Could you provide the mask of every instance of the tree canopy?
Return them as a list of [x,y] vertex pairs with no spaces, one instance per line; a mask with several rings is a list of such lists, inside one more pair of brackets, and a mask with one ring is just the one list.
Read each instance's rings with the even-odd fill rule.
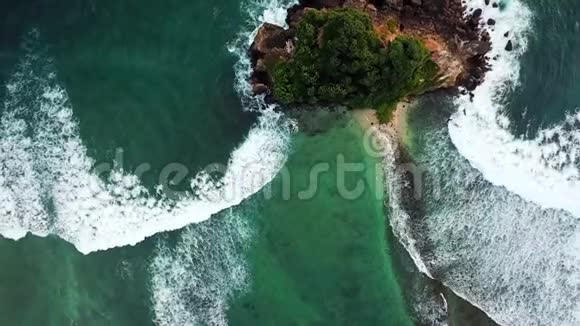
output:
[[280,61],[274,67],[272,72],[274,83],[273,94],[276,99],[285,104],[326,104],[330,103],[343,104],[354,107],[371,107],[377,109],[384,120],[390,110],[401,98],[421,91],[433,83],[438,73],[438,67],[431,59],[430,54],[420,39],[401,35],[385,47],[374,30],[371,18],[366,14],[356,9],[342,8],[333,10],[307,10],[297,27],[294,57],[288,61]]

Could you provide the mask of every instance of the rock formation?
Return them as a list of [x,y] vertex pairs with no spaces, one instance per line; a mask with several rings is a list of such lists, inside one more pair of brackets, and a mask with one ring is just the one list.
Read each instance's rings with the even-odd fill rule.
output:
[[341,7],[351,7],[364,11],[372,18],[374,27],[383,42],[387,44],[399,35],[409,35],[423,39],[427,48],[431,51],[433,59],[440,69],[440,83],[437,88],[449,88],[457,86],[463,86],[472,91],[482,80],[488,68],[486,55],[491,47],[489,35],[481,30],[481,10],[476,10],[470,15],[465,16],[465,9],[460,0],[303,0],[288,10],[287,22],[289,27],[287,30],[271,24],[264,24],[258,32],[250,50],[254,71],[251,81],[255,94],[269,93],[272,85],[272,80],[267,68],[279,58],[291,58],[293,51],[295,29],[305,11],[315,9],[329,9]]

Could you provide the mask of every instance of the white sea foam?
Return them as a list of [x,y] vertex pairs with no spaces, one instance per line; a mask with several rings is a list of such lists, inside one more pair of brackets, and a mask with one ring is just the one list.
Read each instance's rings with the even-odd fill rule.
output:
[[580,258],[577,253],[578,219],[563,210],[544,209],[534,203],[525,200],[502,187],[492,185],[453,149],[446,131],[440,130],[429,132],[425,135],[427,150],[418,157],[418,163],[429,168],[430,175],[437,176],[441,183],[439,191],[427,187],[424,200],[425,222],[423,229],[414,229],[411,236],[424,240],[429,253],[423,255],[423,262],[434,276],[459,295],[481,309],[501,325],[530,326],[542,325],[569,326],[580,324]]
[[258,20],[263,23],[270,23],[284,28],[288,27],[286,22],[287,14],[287,9],[292,5],[298,3],[298,0],[268,0],[262,4],[266,7],[263,12],[263,14],[258,17]]
[[[515,89],[519,84],[520,58],[527,48],[527,38],[530,31],[532,14],[528,8],[518,0],[506,1],[507,7],[502,11],[485,5],[483,0],[468,0],[468,6],[474,8],[483,8],[483,19],[494,18],[497,24],[489,29],[493,45],[490,56],[498,59],[491,60],[492,70],[486,74],[484,83],[473,92],[475,96],[472,103],[468,95],[458,98],[456,102],[459,109],[453,116],[449,126],[449,131],[453,142],[461,154],[493,184],[503,186],[527,200],[532,201],[545,208],[563,209],[580,217],[580,132],[578,128],[580,121],[580,114],[569,115],[562,124],[540,131],[537,138],[527,140],[515,135],[509,130],[510,122],[505,112],[505,96]],[[509,38],[513,41],[514,49],[511,53],[503,50],[508,38],[504,37],[505,32],[510,32]]]
[[[458,108],[446,130],[421,130],[422,150],[415,155],[416,163],[429,171],[433,183],[424,185],[421,212],[424,216],[419,223],[414,223],[406,212],[399,215],[401,198],[394,197],[392,225],[421,271],[441,281],[457,294],[482,310],[501,325],[541,325],[568,326],[580,324],[580,269],[578,220],[580,203],[577,171],[580,143],[577,128],[580,116],[571,114],[561,125],[540,131],[537,139],[525,140],[512,134],[509,129],[510,121],[504,111],[505,97],[518,86],[521,55],[526,51],[532,16],[528,8],[516,0],[506,1],[507,7],[502,11],[485,5],[483,0],[467,0],[471,8],[483,8],[483,21],[493,17],[497,23],[490,32],[494,46],[490,57],[497,57],[483,84],[475,90],[472,103],[467,95],[454,101]],[[503,49],[508,40],[503,34],[509,31],[515,50],[508,52]],[[401,187],[401,180],[394,179],[396,186]]]
[[[366,143],[372,145],[370,153],[382,157],[382,165],[387,199],[386,203],[389,209],[389,221],[394,234],[420,272],[433,279],[431,274],[421,254],[421,246],[418,240],[416,229],[411,217],[401,204],[403,200],[403,188],[409,186],[404,180],[402,173],[406,171],[396,164],[400,157],[396,132],[391,127],[384,125],[369,128],[372,142]],[[414,282],[409,288],[405,289],[410,298],[410,304],[413,310],[413,316],[420,325],[444,326],[448,325],[448,313],[446,300],[442,294],[437,295],[426,282]]]
[[[242,221],[247,220],[241,207],[229,211],[226,216],[188,227],[182,234],[176,246],[170,246],[161,242],[151,266],[152,282],[151,292],[156,323],[162,326],[176,326],[199,325],[218,326],[226,325],[227,299],[236,291],[242,290],[249,282],[243,255],[244,245],[248,243],[251,233],[250,228]],[[270,162],[259,162],[255,169],[272,169],[268,174],[268,182],[286,160],[286,149],[293,126],[280,129],[283,117],[273,112],[273,107],[268,106],[261,97],[254,97],[248,82],[251,72],[251,64],[247,51],[260,25],[265,21],[285,27],[286,9],[296,1],[287,1],[269,0],[244,2],[243,7],[249,16],[249,24],[229,46],[229,50],[239,58],[235,66],[236,78],[236,88],[241,97],[245,109],[264,113],[260,121],[272,121],[272,125],[253,129],[245,143],[257,150],[253,154]],[[248,189],[247,193],[261,188],[265,183],[259,180],[254,186],[250,182],[241,184]],[[231,162],[244,162],[243,158],[245,151],[236,152],[232,156]],[[216,195],[213,191],[204,190],[204,194],[209,197]],[[245,171],[236,167],[235,171]],[[275,120],[270,120],[272,116],[276,116]],[[218,190],[223,187],[212,187]],[[257,134],[251,139],[252,134]]]
[[119,171],[112,173],[109,180],[104,181],[92,170],[94,162],[87,154],[87,150],[79,136],[78,125],[73,116],[73,111],[66,92],[60,85],[50,60],[40,48],[37,33],[33,32],[27,38],[25,45],[26,54],[17,67],[6,88],[7,93],[1,120],[0,143],[0,199],[2,203],[0,211],[0,233],[5,237],[19,239],[29,232],[42,236],[54,234],[74,244],[79,251],[86,253],[120,246],[133,245],[157,233],[181,228],[189,224],[206,220],[219,211],[237,204],[260,189],[272,179],[284,164],[292,126],[278,113],[269,108],[263,108],[261,116],[242,144],[232,153],[222,179],[215,181],[203,171],[191,182],[194,195],[175,201],[148,193],[136,176]]
[[433,278],[423,260],[420,253],[417,242],[413,235],[411,218],[401,205],[402,201],[402,191],[401,186],[406,185],[402,178],[401,172],[397,167],[397,160],[400,155],[397,147],[398,141],[395,139],[398,137],[393,130],[389,127],[382,125],[378,127],[373,127],[373,137],[376,142],[377,148],[382,157],[382,164],[385,181],[385,189],[387,189],[388,203],[391,218],[389,219],[393,232],[410,256],[419,271],[431,278]]
[[184,230],[174,248],[164,244],[159,245],[156,256],[153,260],[150,269],[152,274],[151,285],[152,300],[157,326],[196,326],[200,325],[215,326],[227,326],[226,312],[228,298],[236,291],[244,290],[247,283],[247,274],[243,251],[251,235],[251,229],[246,225],[247,217],[238,215],[230,210],[221,214],[218,218],[199,224],[191,226]]
[[[381,135],[385,143],[385,170],[391,213],[391,224],[395,233],[410,254],[418,268],[427,275],[440,281],[458,295],[483,311],[500,325],[529,326],[551,325],[558,326],[580,325],[580,258],[577,253],[579,240],[578,219],[563,210],[544,209],[534,203],[525,200],[502,187],[491,184],[456,151],[446,130],[430,127],[421,129],[422,150],[414,155],[416,165],[429,172],[423,179],[420,217],[413,218],[402,209],[401,187],[407,186],[398,173],[405,172],[391,163],[398,153],[392,144],[389,130],[382,126]],[[417,305],[417,316],[428,315],[428,311],[441,312],[425,303]]]

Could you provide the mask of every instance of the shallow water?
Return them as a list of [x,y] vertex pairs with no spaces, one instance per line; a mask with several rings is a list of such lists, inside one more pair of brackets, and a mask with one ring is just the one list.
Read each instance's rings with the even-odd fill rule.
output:
[[[387,246],[387,231],[384,214],[380,160],[369,156],[362,143],[363,133],[352,121],[347,126],[336,128],[314,136],[298,135],[293,142],[293,151],[287,163],[288,171],[277,177],[272,184],[272,199],[259,204],[259,214],[254,218],[257,225],[254,248],[250,249],[248,267],[252,277],[249,292],[233,302],[229,315],[231,325],[317,324],[340,325],[412,325],[393,269],[391,254]],[[359,163],[363,171],[346,173],[345,188],[351,191],[360,187],[362,194],[347,200],[341,190],[338,163],[342,156],[346,162]],[[319,189],[311,199],[308,193],[311,186],[312,166],[319,166],[321,173],[317,183]]]
[[[434,310],[438,319],[442,308],[407,299],[417,289],[403,268],[397,268],[383,206],[382,180],[376,182],[383,165],[365,152],[362,131],[346,118],[336,120],[322,133],[297,132],[293,120],[266,108],[262,101],[247,96],[247,47],[252,31],[263,21],[283,23],[285,8],[293,1],[172,1],[160,3],[129,1],[62,1],[5,2],[0,13],[0,116],[0,235],[0,315],[1,325],[158,325],[387,324],[410,324],[420,309]],[[579,9],[577,1],[502,0],[502,10],[487,8],[483,16],[497,18],[494,34],[496,59],[486,84],[476,90],[475,99],[427,97],[410,116],[411,157],[435,178],[422,200],[421,228],[397,230],[407,221],[395,212],[386,212],[397,235],[416,240],[416,247],[406,246],[419,268],[486,312],[493,320],[505,325],[574,325],[578,323],[578,198],[580,143],[578,135]],[[363,181],[365,192],[352,201],[341,193],[335,168],[338,153],[365,167],[344,180],[349,188]],[[323,173],[314,196],[304,200],[296,197],[309,181],[312,165],[328,163],[329,173]],[[181,168],[160,179],[168,163],[178,163]],[[502,49],[508,38],[514,41],[516,49],[509,54]],[[469,0],[469,7],[484,7],[483,0]],[[210,163],[214,173],[198,173]]]
[[[433,97],[424,98],[418,109],[410,115],[410,125],[414,132],[410,147],[412,157],[426,172],[426,182],[423,186],[422,225],[407,233],[420,244],[421,262],[428,272],[458,294],[482,309],[498,323],[506,325],[576,325],[579,314],[577,285],[578,245],[578,155],[579,150],[577,109],[580,104],[577,72],[578,36],[578,3],[563,1],[508,1],[502,11],[488,7],[483,16],[498,19],[491,38],[495,41],[497,60],[491,60],[492,68],[485,83],[474,92],[474,99]],[[514,40],[514,51],[508,53],[503,48],[508,39]],[[484,7],[483,1],[471,1],[469,6]],[[509,30],[509,37],[502,35]]]
[[[118,148],[124,153],[118,159],[125,171],[132,173],[138,165],[148,164],[151,168],[140,177],[147,189],[158,183],[159,171],[172,162],[183,164],[189,171],[180,184],[171,186],[177,191],[187,187],[189,179],[209,163],[227,163],[232,153],[248,133],[255,116],[244,112],[234,87],[235,81],[233,66],[237,58],[228,51],[227,44],[235,38],[242,21],[239,3],[230,1],[208,3],[180,1],[147,4],[135,1],[71,2],[16,1],[3,4],[1,12],[0,66],[2,85],[0,113],[6,120],[3,131],[1,188],[3,193],[0,219],[1,233],[10,236],[14,231],[19,238],[26,231],[64,235],[78,233],[67,239],[86,249],[82,244],[94,229],[66,222],[65,214],[83,220],[85,211],[110,216],[109,231],[122,231],[124,219],[106,207],[63,209],[85,185],[81,176],[90,175],[93,166],[102,163],[113,165]],[[54,237],[40,238],[30,236],[17,242],[1,238],[2,267],[0,298],[0,325],[63,325],[73,323],[87,325],[151,325],[154,317],[150,301],[148,261],[154,250],[151,239],[137,246],[83,256],[71,245]],[[64,103],[36,102],[46,94],[47,85],[56,90],[63,90]],[[6,87],[11,81],[26,88],[12,90]],[[74,191],[57,190],[56,185],[71,186]],[[23,120],[24,130],[13,129]],[[58,195],[65,195],[59,205]],[[114,242],[122,239],[112,236]]]
[[[3,79],[2,134],[0,235],[17,240],[0,239],[0,253],[3,263],[0,312],[2,325],[72,324],[95,325],[162,325],[237,324],[281,322],[278,311],[308,321],[346,323],[350,321],[410,323],[390,261],[386,243],[381,191],[370,187],[356,203],[335,196],[334,175],[324,176],[321,196],[305,202],[262,198],[263,192],[250,196],[275,176],[291,151],[304,151],[305,161],[297,152],[287,165],[298,187],[313,160],[329,160],[341,150],[350,158],[367,162],[360,144],[361,132],[355,125],[314,137],[296,135],[290,148],[292,122],[271,111],[259,114],[244,111],[263,107],[259,100],[246,99],[241,81],[248,67],[244,59],[248,36],[261,20],[283,20],[283,3],[249,2],[194,3],[181,1],[146,5],[137,1],[83,2],[72,5],[62,0],[56,3],[12,4],[4,13],[12,34],[3,30],[1,67]],[[163,184],[160,175],[169,162],[181,164],[188,170],[175,183]],[[274,235],[278,242],[301,238],[301,247],[271,247]],[[295,258],[272,271],[271,263],[262,267],[261,261],[271,262],[292,254]],[[218,163],[217,175],[197,173],[209,163]],[[285,213],[289,204],[302,208],[301,220]],[[258,319],[245,308],[248,304],[261,306]],[[358,177],[370,183],[377,176],[367,171]],[[272,306],[267,299],[276,294],[281,304]],[[332,237],[323,237],[329,229],[337,233]],[[180,230],[171,231],[193,222],[201,222]],[[278,293],[272,283],[289,291]],[[354,226],[360,238],[351,238]],[[268,223],[276,215],[281,223]],[[16,305],[15,297],[28,304]],[[320,286],[309,294],[308,287]],[[327,211],[330,204],[336,214]],[[318,220],[319,228],[310,228]],[[344,308],[347,314],[336,314]]]

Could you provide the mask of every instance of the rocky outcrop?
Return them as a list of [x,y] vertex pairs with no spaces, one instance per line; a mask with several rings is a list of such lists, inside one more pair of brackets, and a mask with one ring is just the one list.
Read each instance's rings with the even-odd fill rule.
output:
[[464,67],[461,61],[449,48],[444,40],[437,36],[433,35],[425,38],[426,47],[431,51],[432,59],[438,66],[440,70],[439,78],[439,82],[436,87],[439,88],[450,88],[456,86],[458,82],[464,76]]
[[344,3],[347,0],[302,0],[304,1],[300,1],[299,7],[308,7],[317,9],[341,7]]
[[264,23],[258,31],[254,40],[252,47],[252,51],[256,53],[266,54],[272,51],[277,48],[284,48],[289,37],[287,31],[280,27],[269,23]]
[[511,40],[509,40],[506,45],[505,48],[506,51],[512,51],[513,49],[513,44]]
[[277,60],[292,58],[295,29],[305,11],[315,9],[329,9],[341,7],[350,7],[365,11],[373,20],[376,31],[384,42],[388,43],[399,35],[409,35],[422,38],[431,52],[433,60],[439,65],[441,74],[439,88],[449,88],[462,85],[471,90],[481,83],[487,69],[487,54],[491,48],[489,35],[480,29],[486,22],[481,22],[482,10],[475,10],[469,15],[465,16],[465,9],[460,0],[303,0],[298,4],[289,9],[287,18],[288,30],[266,23],[260,28],[250,49],[254,71],[251,82],[255,93],[259,94],[268,93],[272,85],[272,80],[267,68]]
[[269,66],[281,59],[288,59],[292,56],[293,50],[292,41],[294,33],[292,29],[286,30],[281,27],[272,24],[266,23],[261,26],[256,35],[250,50],[253,68],[254,68],[251,79],[252,87],[254,94],[261,94],[268,93],[272,85],[272,78],[269,72]]

